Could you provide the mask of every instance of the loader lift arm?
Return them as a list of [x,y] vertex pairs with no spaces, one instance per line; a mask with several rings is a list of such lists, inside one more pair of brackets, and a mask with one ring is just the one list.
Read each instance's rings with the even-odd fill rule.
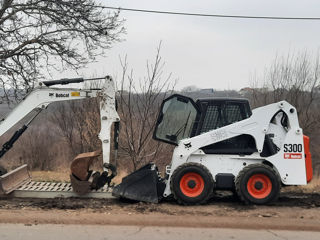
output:
[[[28,122],[15,132],[13,136],[5,143],[0,151],[0,157],[2,157],[5,153],[11,149],[13,145],[25,131],[30,123],[35,119],[37,115],[51,103],[56,102],[76,100],[99,97],[100,101],[100,113],[101,127],[99,137],[102,143],[102,149],[103,167],[106,172],[109,168],[113,173],[112,175],[116,174],[115,169],[110,164],[109,159],[110,161],[111,131],[112,123],[120,121],[119,116],[116,110],[115,97],[115,89],[113,79],[109,76],[102,78],[82,79],[84,78],[64,79],[52,81],[45,81],[31,92],[10,112],[6,118],[1,121],[0,126],[0,137],[8,131],[32,111],[36,110],[36,114],[31,117]],[[103,78],[103,87],[100,89],[88,89],[66,88],[57,88],[49,87],[57,84],[62,85],[73,83],[78,83],[91,80],[98,80]]]

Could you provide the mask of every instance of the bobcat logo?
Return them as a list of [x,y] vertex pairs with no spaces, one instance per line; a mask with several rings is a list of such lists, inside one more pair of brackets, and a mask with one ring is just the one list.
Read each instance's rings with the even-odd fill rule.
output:
[[187,143],[184,144],[184,145],[186,149],[188,149],[192,147],[191,142]]

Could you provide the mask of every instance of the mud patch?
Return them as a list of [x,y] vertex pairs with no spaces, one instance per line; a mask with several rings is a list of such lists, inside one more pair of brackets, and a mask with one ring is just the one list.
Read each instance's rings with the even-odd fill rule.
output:
[[108,212],[112,211],[135,213],[143,214],[160,213],[168,215],[194,215],[192,214],[207,216],[213,215],[222,216],[227,215],[235,210],[239,213],[253,212],[262,208],[273,210],[262,217],[275,216],[277,211],[283,208],[298,207],[302,209],[311,209],[320,207],[320,194],[292,192],[281,193],[280,197],[277,202],[265,206],[249,205],[242,204],[233,194],[218,192],[206,205],[196,206],[180,206],[174,201],[164,201],[158,204],[138,202],[128,201],[121,201],[118,199],[93,199],[71,198],[41,199],[32,199],[8,198],[0,199],[0,209],[37,209],[50,210],[54,209],[71,210],[84,209],[93,210],[101,212]]

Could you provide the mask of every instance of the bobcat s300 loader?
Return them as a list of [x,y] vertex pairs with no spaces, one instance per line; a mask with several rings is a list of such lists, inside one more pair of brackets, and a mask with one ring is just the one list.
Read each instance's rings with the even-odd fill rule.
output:
[[153,136],[155,140],[161,141],[175,146],[170,164],[166,168],[166,178],[160,178],[156,165],[151,163],[122,179],[122,183],[113,188],[113,195],[134,200],[152,202],[157,202],[164,198],[172,196],[181,204],[203,204],[211,197],[214,190],[231,190],[237,193],[240,199],[246,203],[265,204],[276,200],[279,194],[281,186],[294,185],[304,185],[312,179],[312,168],[311,155],[309,149],[309,138],[304,135],[299,125],[297,112],[294,106],[285,101],[275,103],[251,110],[247,99],[218,98],[200,99],[195,102],[190,98],[176,94],[164,100],[161,106]]

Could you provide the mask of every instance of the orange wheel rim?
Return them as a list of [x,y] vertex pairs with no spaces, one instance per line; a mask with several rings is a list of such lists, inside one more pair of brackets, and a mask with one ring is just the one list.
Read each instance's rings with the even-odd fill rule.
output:
[[272,189],[272,185],[271,181],[269,177],[263,174],[253,174],[249,179],[247,183],[247,189],[250,195],[255,198],[257,199],[261,199],[265,198],[271,193]]
[[181,191],[185,196],[192,197],[196,197],[200,195],[203,192],[204,188],[204,181],[202,177],[198,173],[190,172],[185,174],[184,174],[180,181],[180,187]]

